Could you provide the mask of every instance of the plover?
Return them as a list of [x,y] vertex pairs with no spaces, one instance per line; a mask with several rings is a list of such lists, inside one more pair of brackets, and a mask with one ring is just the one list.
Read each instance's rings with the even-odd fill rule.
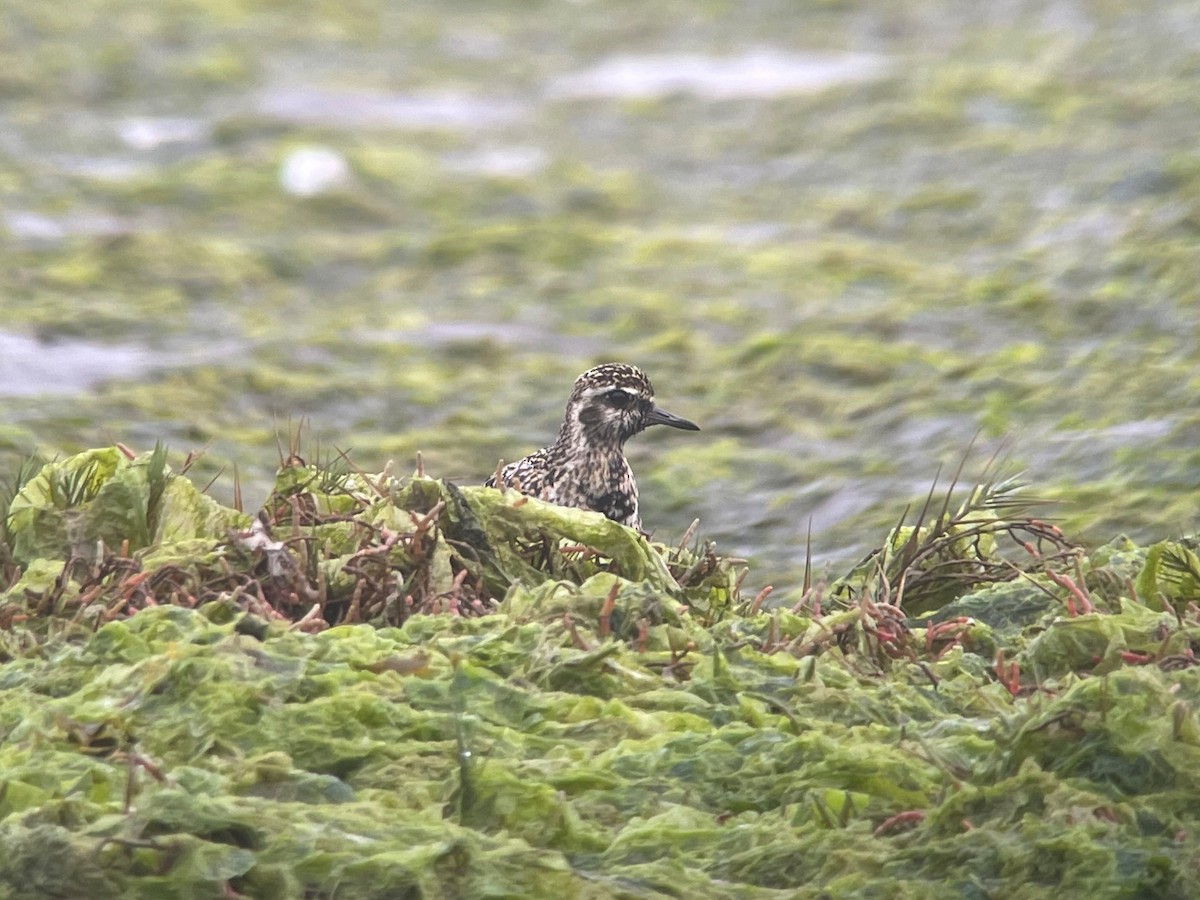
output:
[[[499,484],[554,504],[593,510],[634,529],[641,530],[637,485],[623,450],[624,442],[649,426],[659,424],[697,432],[698,425],[654,406],[654,391],[649,378],[636,366],[611,363],[591,368],[578,377],[568,401],[563,424],[555,443],[504,467],[498,474]],[[497,487],[497,475],[491,476],[485,485]]]

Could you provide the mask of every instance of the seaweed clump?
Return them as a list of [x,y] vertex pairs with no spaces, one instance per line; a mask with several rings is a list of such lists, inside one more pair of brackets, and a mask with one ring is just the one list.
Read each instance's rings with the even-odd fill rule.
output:
[[573,591],[594,576],[606,575],[656,601],[645,612],[656,620],[673,616],[671,601],[718,618],[736,593],[737,566],[712,554],[711,547],[656,547],[634,532],[597,515],[550,505],[510,492],[456,485],[418,475],[407,479],[354,472],[344,458],[327,467],[309,466],[293,454],[281,467],[272,492],[255,518],[219,505],[187,480],[167,471],[163,448],[137,457],[122,446],[92,451],[20,474],[5,515],[7,589],[1,615],[46,623],[67,621],[92,627],[145,608],[166,604],[196,608],[212,603],[266,621],[284,621],[305,631],[363,623],[398,626],[417,613],[473,617],[491,613],[519,587]]
[[701,542],[657,543],[595,514],[549,506],[513,493],[290,461],[258,517],[221,506],[168,467],[163,449],[139,456],[111,447],[19,472],[5,495],[0,550],[0,897],[68,896],[423,897],[480,896],[581,897],[1038,896],[1052,890],[1097,897],[1192,897],[1198,892],[1200,753],[1196,542],[1187,538],[1141,549],[1122,539],[1088,552],[1033,515],[1014,483],[988,481],[900,523],[868,559],[828,585],[808,579],[794,597],[740,594],[746,568]]

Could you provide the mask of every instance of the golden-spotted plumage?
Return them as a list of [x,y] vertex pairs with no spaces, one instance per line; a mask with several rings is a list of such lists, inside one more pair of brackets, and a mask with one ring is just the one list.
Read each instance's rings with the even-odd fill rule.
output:
[[[695,424],[655,407],[651,380],[637,367],[623,364],[605,364],[589,370],[578,377],[569,398],[563,424],[555,443],[503,468],[499,473],[499,484],[555,504],[594,510],[615,521],[640,530],[637,484],[622,449],[626,440],[651,425],[661,424],[686,430],[700,430]],[[498,481],[494,475],[485,484],[496,487]]]

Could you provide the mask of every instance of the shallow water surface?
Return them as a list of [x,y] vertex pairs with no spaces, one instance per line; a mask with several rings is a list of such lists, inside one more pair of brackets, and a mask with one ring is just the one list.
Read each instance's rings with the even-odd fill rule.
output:
[[29,397],[45,394],[81,393],[104,381],[119,378],[138,378],[153,366],[153,355],[144,348],[131,345],[101,344],[76,340],[44,340],[0,331],[0,396]]
[[552,80],[547,91],[551,98],[651,99],[676,94],[689,94],[703,99],[768,98],[813,92],[839,85],[883,77],[889,66],[884,58],[868,54],[803,54],[756,47],[734,56],[691,54],[620,55],[609,58],[586,70],[568,73]]

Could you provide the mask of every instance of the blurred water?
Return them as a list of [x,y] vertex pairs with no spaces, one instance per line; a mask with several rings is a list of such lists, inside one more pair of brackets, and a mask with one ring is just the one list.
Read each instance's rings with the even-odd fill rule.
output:
[[807,54],[757,47],[736,55],[673,54],[629,55],[614,56],[588,69],[563,75],[550,82],[548,93],[551,98],[643,99],[683,93],[706,99],[765,98],[814,92],[840,84],[873,79],[885,75],[890,65],[883,57],[867,54]]
[[128,342],[102,343],[69,338],[42,339],[22,334],[0,331],[0,397],[31,397],[41,395],[82,394],[107,381],[136,380],[160,369],[179,369],[238,360],[249,350],[249,342],[222,329],[217,321],[208,322],[204,339],[194,336],[158,343],[154,347]]
[[0,396],[29,396],[82,391],[106,379],[121,377],[136,377],[154,366],[154,355],[147,348],[125,344],[105,345],[76,340],[42,341],[32,337],[0,331]]
[[364,127],[468,130],[473,131],[507,125],[527,115],[528,109],[513,101],[449,89],[428,92],[384,94],[365,90],[342,90],[324,86],[290,83],[270,88],[261,94],[257,103],[259,113],[268,117],[290,122],[351,129]]

